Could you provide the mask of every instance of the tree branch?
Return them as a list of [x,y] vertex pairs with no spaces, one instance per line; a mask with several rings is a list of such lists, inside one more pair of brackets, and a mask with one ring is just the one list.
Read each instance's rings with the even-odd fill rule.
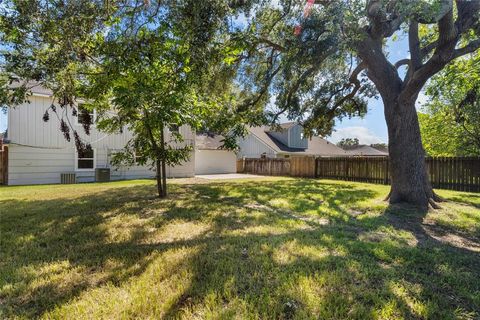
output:
[[454,40],[456,43],[458,33],[453,18],[453,10],[449,10],[439,21],[438,24],[439,34],[438,41],[438,45],[435,51],[442,49],[442,47],[447,46],[451,48],[451,44]]
[[438,41],[434,41],[430,43],[423,48],[421,49],[421,53],[422,57],[425,57],[427,55],[438,46]]
[[422,57],[420,49],[420,42],[418,32],[418,22],[414,21],[410,23],[408,35],[409,41],[409,48],[411,56],[411,60],[410,67],[412,71],[413,72],[422,66]]
[[394,64],[395,68],[398,69],[403,65],[409,65],[411,64],[411,60],[407,58],[403,59],[402,59],[398,61]]
[[367,33],[365,33],[363,38],[355,43],[354,45],[359,57],[365,65],[367,70],[368,76],[371,79],[382,96],[389,99],[394,99],[402,89],[403,83],[402,79],[400,79],[397,69],[388,60],[382,50],[382,40],[374,39]]
[[480,1],[476,0],[470,1],[460,0],[456,0],[457,9],[458,15],[457,19],[455,22],[456,28],[457,26],[458,33],[462,33],[473,26],[476,23],[478,23],[478,19],[476,15],[480,10]]
[[284,52],[286,51],[286,48],[281,45],[274,42],[266,38],[261,37],[257,39],[260,41],[258,42],[268,44],[269,46],[274,48],[275,49],[279,51]]
[[455,58],[454,51],[459,38],[458,32],[453,20],[453,10],[449,10],[438,22],[439,35],[433,56],[424,64],[413,72],[408,72],[404,89],[402,93],[402,98],[412,97],[416,97],[426,82],[435,74],[442,70],[445,65]]
[[362,70],[363,71],[366,67],[366,63],[362,62],[354,69],[354,70],[350,76],[349,79],[349,84],[354,84],[354,87],[351,92],[343,97],[338,101],[336,102],[331,111],[332,112],[333,112],[346,101],[354,98],[354,97],[358,91],[361,87],[361,84],[359,79],[358,81],[358,76]]
[[298,79],[292,87],[288,90],[286,101],[284,106],[277,112],[273,115],[273,120],[276,121],[280,115],[284,113],[289,107],[292,100],[293,93],[297,91],[301,84],[305,79],[311,75],[316,71],[321,68],[323,61],[334,52],[334,48],[331,48],[325,52],[316,63],[305,71]]
[[454,58],[456,58],[475,51],[480,48],[480,39],[478,39],[471,42],[467,45],[454,51]]

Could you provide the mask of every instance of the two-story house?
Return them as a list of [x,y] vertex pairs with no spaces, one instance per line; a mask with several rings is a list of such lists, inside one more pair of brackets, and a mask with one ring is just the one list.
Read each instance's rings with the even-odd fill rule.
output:
[[[121,134],[107,134],[98,130],[93,125],[89,135],[85,134],[82,126],[81,105],[79,109],[79,116],[70,118],[71,123],[77,130],[82,140],[92,146],[92,151],[79,155],[73,141],[67,142],[59,128],[59,123],[55,117],[47,122],[42,121],[42,116],[52,103],[53,99],[50,91],[40,87],[34,87],[29,102],[14,108],[10,108],[8,112],[8,132],[4,140],[8,145],[8,154],[7,183],[11,185],[60,183],[62,174],[73,174],[74,182],[88,182],[96,180],[96,170],[100,168],[110,168],[109,179],[113,180],[143,178],[150,178],[155,176],[155,172],[148,166],[138,166],[116,168],[111,166],[110,161],[114,153],[123,148],[132,136],[127,129]],[[191,177],[195,175],[195,154],[193,150],[189,161],[179,166],[166,168],[168,177]],[[186,140],[182,143],[195,144],[195,133],[187,126],[177,128]],[[91,117],[95,118],[96,114],[92,112]],[[166,129],[166,137],[170,134]]]
[[280,124],[280,128],[273,128],[265,126],[259,127],[250,127],[248,135],[239,141],[239,151],[237,155],[238,158],[287,158],[293,156],[344,156],[348,155],[344,150],[320,137],[316,137],[306,138],[303,133],[302,125],[292,122]]

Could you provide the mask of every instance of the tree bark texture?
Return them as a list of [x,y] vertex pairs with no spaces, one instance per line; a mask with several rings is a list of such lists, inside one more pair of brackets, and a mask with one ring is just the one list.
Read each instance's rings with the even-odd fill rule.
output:
[[406,202],[417,206],[423,209],[428,209],[428,205],[433,203],[435,196],[427,174],[425,160],[425,155],[421,139],[419,124],[414,101],[402,101],[398,99],[387,101],[384,98],[385,116],[388,128],[389,142],[390,168],[391,182],[390,204],[397,203]]

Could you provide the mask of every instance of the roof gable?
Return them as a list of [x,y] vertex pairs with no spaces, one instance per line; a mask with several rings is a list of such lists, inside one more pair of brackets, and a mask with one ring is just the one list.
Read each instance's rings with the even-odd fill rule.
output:
[[[308,140],[308,148],[291,148],[281,142],[270,134],[270,127],[266,126],[262,126],[260,127],[252,127],[248,128],[250,133],[277,153],[283,153],[299,155],[333,156],[337,156],[348,155],[345,151],[337,146],[320,137],[313,137]],[[288,126],[290,128],[296,125],[295,123],[289,123]]]

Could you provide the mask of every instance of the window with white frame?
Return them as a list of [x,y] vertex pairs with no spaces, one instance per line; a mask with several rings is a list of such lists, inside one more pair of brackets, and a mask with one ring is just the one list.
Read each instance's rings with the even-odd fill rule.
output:
[[79,151],[76,151],[76,162],[75,164],[76,170],[81,171],[95,170],[96,156],[96,150],[90,147],[88,147],[83,150]]
[[95,110],[91,111],[86,109],[81,103],[77,107],[77,124],[80,125],[87,123],[93,124],[95,122],[96,118],[96,112]]
[[142,154],[141,156],[140,152],[135,152],[134,155],[135,164],[138,166],[142,165],[140,163],[142,159]]

